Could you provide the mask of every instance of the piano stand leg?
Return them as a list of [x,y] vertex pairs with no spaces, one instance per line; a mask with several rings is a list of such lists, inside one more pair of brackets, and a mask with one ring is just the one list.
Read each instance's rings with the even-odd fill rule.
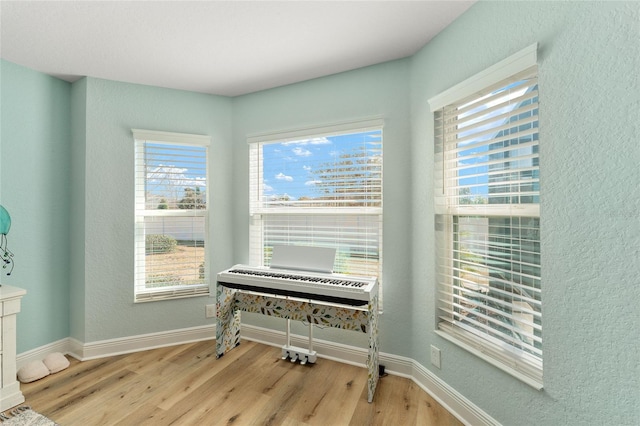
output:
[[299,361],[302,366],[308,363],[315,363],[317,359],[317,353],[313,349],[313,341],[312,343],[313,335],[313,328],[312,324],[309,324],[309,348],[307,349],[296,347],[291,345],[290,319],[287,319],[286,338],[286,344],[282,348],[282,360],[289,358],[292,363]]

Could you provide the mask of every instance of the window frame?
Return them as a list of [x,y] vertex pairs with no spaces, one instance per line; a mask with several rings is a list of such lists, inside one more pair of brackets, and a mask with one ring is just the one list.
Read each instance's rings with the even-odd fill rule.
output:
[[380,167],[380,196],[379,207],[364,207],[360,206],[350,207],[294,207],[296,211],[292,212],[292,208],[265,207],[260,197],[264,194],[263,185],[264,185],[262,149],[265,144],[289,143],[309,139],[378,131],[381,133],[380,156],[382,157],[384,139],[383,134],[384,122],[381,118],[361,121],[339,123],[327,126],[296,129],[282,132],[248,136],[250,164],[249,168],[250,178],[250,201],[249,205],[250,225],[250,248],[250,264],[258,266],[265,266],[265,248],[263,223],[265,215],[277,216],[282,215],[311,218],[320,216],[341,217],[352,217],[365,216],[373,218],[377,223],[378,252],[377,275],[379,283],[379,305],[382,310],[383,238],[382,218],[383,212],[382,163]]
[[[454,300],[441,302],[441,291],[456,291],[453,285],[453,278],[441,278],[454,275],[455,247],[458,243],[454,234],[456,230],[454,221],[461,217],[474,217],[487,218],[488,227],[491,218],[536,218],[539,224],[540,216],[539,203],[502,205],[480,204],[463,205],[454,200],[461,196],[457,188],[447,188],[447,181],[460,178],[445,165],[452,158],[446,158],[445,144],[458,144],[454,141],[445,141],[445,128],[439,128],[439,114],[446,108],[457,104],[471,96],[489,94],[500,87],[504,87],[503,83],[510,80],[518,81],[520,75],[535,68],[537,76],[537,44],[533,44],[478,74],[429,99],[431,111],[434,115],[434,146],[435,150],[434,187],[436,251],[436,267],[438,278],[435,288],[436,302],[434,320],[436,334],[461,347],[538,390],[543,389],[543,368],[542,351],[538,360],[527,354],[518,354],[516,350],[487,335],[479,336],[469,326],[467,330],[461,321],[446,321],[440,318],[442,308]],[[441,263],[438,258],[451,259]]]
[[[135,179],[134,189],[135,193],[134,220],[135,225],[134,246],[134,303],[138,303],[194,297],[211,295],[210,260],[209,210],[210,166],[210,152],[211,138],[206,135],[189,134],[139,129],[132,129],[135,153],[134,165]],[[146,247],[145,219],[152,218],[203,218],[204,270],[203,282],[198,284],[174,285],[156,288],[147,288],[145,275],[146,261]],[[146,143],[160,144],[175,147],[182,146],[189,147],[204,148],[205,176],[205,199],[205,208],[183,209],[147,209],[146,200],[145,192],[140,193],[139,187],[144,189],[147,177],[146,171],[141,173],[141,168],[144,157]]]

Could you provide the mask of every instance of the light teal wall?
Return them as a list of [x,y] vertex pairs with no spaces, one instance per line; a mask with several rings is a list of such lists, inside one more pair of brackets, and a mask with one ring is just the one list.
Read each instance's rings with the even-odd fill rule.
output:
[[[413,57],[411,67],[413,219],[413,324],[425,324],[424,329],[415,328],[411,357],[430,369],[429,344],[434,344],[442,349],[442,369],[432,371],[504,425],[636,425],[640,414],[640,358],[638,354],[640,316],[636,301],[640,300],[640,142],[638,131],[640,95],[638,80],[640,65],[640,2],[485,2],[478,3]],[[426,100],[536,41],[539,45],[541,211],[543,311],[544,391],[536,391],[433,334],[434,276],[432,177],[433,141],[432,117]]]
[[[411,285],[409,255],[411,237],[410,216],[410,191],[411,183],[409,171],[410,155],[408,60],[401,60],[235,98],[233,104],[234,130],[234,202],[236,244],[234,257],[237,262],[248,262],[249,187],[248,150],[247,137],[251,135],[373,118],[384,118],[384,160],[383,166],[384,186],[384,231],[383,242],[384,264],[384,312],[381,318],[381,350],[407,356],[410,346],[411,327],[409,307]],[[319,337],[366,347],[366,335],[338,330],[323,330],[314,333]],[[243,321],[284,330],[284,320],[268,320],[243,313]]]
[[[201,298],[133,305],[133,296],[133,193],[133,148],[131,127],[212,135],[212,272],[248,260],[248,148],[245,140],[248,135],[376,117],[385,119],[384,142],[384,313],[381,320],[381,351],[413,358],[504,425],[634,424],[638,416],[640,361],[637,348],[640,322],[635,302],[640,299],[640,203],[638,187],[640,168],[638,72],[640,19],[638,3],[479,2],[412,58],[231,99],[180,91],[87,78],[72,85],[2,60],[0,164],[0,196],[14,218],[10,243],[17,257],[16,273],[0,282],[28,289],[18,323],[18,353],[70,336],[86,343],[205,324],[203,305],[214,300]],[[435,335],[432,176],[432,120],[427,99],[534,42],[539,42],[544,320],[545,390],[536,391]],[[355,333],[323,330],[318,337],[359,345],[367,340]],[[442,369],[431,368],[428,345],[442,349]],[[281,323],[247,315],[249,323],[281,329]]]
[[11,276],[6,276],[3,269],[0,283],[26,289],[27,293],[22,302],[22,310],[17,326],[17,352],[38,347],[69,336],[69,224],[70,202],[69,180],[70,102],[69,84],[60,80],[3,60],[0,62],[1,140],[0,162],[1,166],[1,202],[12,216],[12,225],[8,236],[9,246],[15,256],[15,268]]
[[75,315],[73,329],[84,342],[89,342],[190,327],[212,323],[214,319],[205,319],[204,304],[213,303],[213,298],[202,297],[160,302],[134,304],[133,286],[134,232],[133,212],[134,200],[134,175],[133,170],[134,146],[131,128],[211,135],[210,163],[211,185],[209,189],[212,214],[210,226],[211,250],[211,271],[226,269],[232,260],[231,208],[229,200],[235,197],[228,181],[234,169],[228,159],[232,158],[231,141],[231,100],[227,98],[175,90],[88,78],[75,84],[81,84],[80,92],[85,92],[85,98],[74,98],[74,102],[80,101],[85,105],[73,107],[84,111],[84,133],[81,125],[74,126],[74,131],[84,137],[84,143],[74,147],[74,169],[80,176],[84,170],[84,193],[82,199],[73,199],[82,214],[78,228],[74,230],[74,252],[84,251],[84,264],[75,265],[82,271],[74,271],[72,287],[84,289],[84,316]]
[[212,271],[222,270],[232,263],[232,205],[227,201],[233,197],[228,181],[232,171],[231,102],[229,98],[88,78],[70,84],[3,60],[2,73],[1,203],[12,213],[13,223],[10,235],[10,247],[16,255],[16,268],[11,277],[2,276],[2,283],[27,289],[18,323],[18,352],[24,352],[69,336],[86,343],[114,338],[210,324],[214,321],[204,317],[204,305],[214,302],[213,298],[200,297],[169,302],[133,304],[133,170],[133,144],[131,129],[138,128],[211,135],[210,160],[212,219],[210,226]]
[[71,178],[70,186],[71,196],[70,223],[74,225],[70,227],[70,291],[69,295],[70,303],[70,335],[81,342],[85,342],[86,335],[85,320],[85,246],[84,231],[85,227],[86,165],[86,114],[87,78],[83,78],[71,85],[71,129],[72,133],[71,144],[71,166],[69,171]]

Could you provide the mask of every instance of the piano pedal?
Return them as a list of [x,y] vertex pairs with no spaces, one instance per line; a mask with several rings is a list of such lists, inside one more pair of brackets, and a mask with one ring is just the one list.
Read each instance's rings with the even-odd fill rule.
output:
[[311,352],[303,348],[291,346],[284,345],[282,348],[282,360],[289,358],[292,363],[299,361],[301,365],[305,365],[308,363],[314,364],[317,358],[317,353],[314,351]]

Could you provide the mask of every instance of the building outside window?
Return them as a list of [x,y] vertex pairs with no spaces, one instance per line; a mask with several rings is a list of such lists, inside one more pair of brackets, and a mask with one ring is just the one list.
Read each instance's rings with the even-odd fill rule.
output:
[[337,248],[334,272],[354,275],[382,277],[382,122],[368,122],[362,127],[362,123],[350,125],[250,138],[250,263],[269,267],[273,245],[304,245]]
[[437,314],[438,334],[460,345],[536,387],[542,387],[542,300],[540,250],[540,188],[538,134],[538,90],[535,45],[506,60],[474,79],[474,84],[466,82],[452,88],[453,92],[431,101],[434,112],[435,135],[437,287]]
[[207,166],[209,137],[205,136],[138,130],[133,130],[135,144],[135,301],[139,302],[196,296],[209,294],[208,250],[208,179]]

